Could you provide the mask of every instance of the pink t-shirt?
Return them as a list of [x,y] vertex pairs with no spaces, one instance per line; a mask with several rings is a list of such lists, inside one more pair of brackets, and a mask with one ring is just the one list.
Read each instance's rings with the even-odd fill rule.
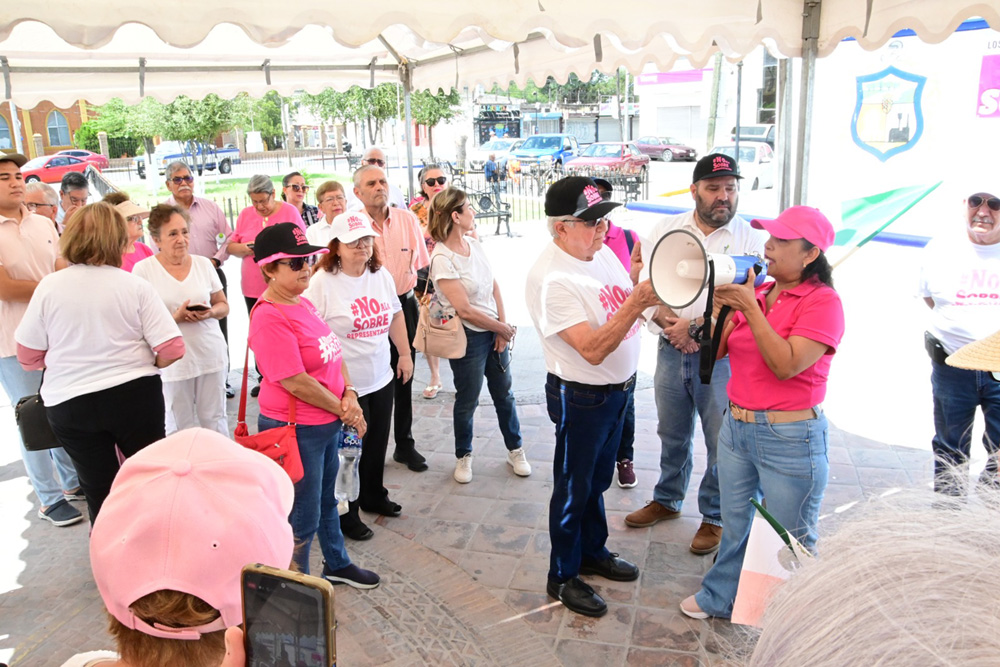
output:
[[[837,292],[814,278],[780,294],[766,316],[767,321],[780,337],[800,336],[827,345],[829,349],[817,362],[794,377],[780,381],[769,368],[759,351],[750,327],[742,313],[736,313],[733,320],[735,327],[728,339],[728,350],[732,372],[727,391],[730,400],[738,406],[752,410],[779,410],[786,411],[806,409],[819,405],[825,399],[826,385],[832,358],[843,335],[845,325],[842,304]],[[764,310],[766,296],[776,283],[767,282],[756,291],[758,305]]]
[[[236,229],[228,241],[240,243],[253,243],[256,237],[265,226],[264,218],[255,210],[252,205],[243,210],[237,218]],[[242,294],[247,297],[259,298],[266,288],[266,284],[252,254],[242,258],[241,277]],[[268,217],[266,225],[270,225],[287,222],[292,222],[301,228],[304,233],[306,228],[297,209],[286,202],[281,202],[281,206],[276,213]]]
[[121,268],[126,271],[131,273],[135,265],[140,261],[149,257],[153,256],[154,253],[150,247],[138,241],[135,244],[135,250],[131,253],[124,253]]
[[[263,376],[259,398],[260,413],[275,420],[289,421],[289,394],[279,381],[306,372],[339,398],[343,396],[345,384],[341,370],[342,358],[340,341],[323,320],[311,302],[301,297],[298,306],[260,302],[253,312],[249,329],[249,343]],[[337,420],[337,416],[325,410],[296,399],[296,422],[305,425],[327,424]]]
[[625,230],[609,222],[609,227],[603,244],[613,251],[623,265],[627,273],[631,268],[631,257],[626,236],[626,234],[631,235],[633,241],[637,241],[635,232],[631,230]]

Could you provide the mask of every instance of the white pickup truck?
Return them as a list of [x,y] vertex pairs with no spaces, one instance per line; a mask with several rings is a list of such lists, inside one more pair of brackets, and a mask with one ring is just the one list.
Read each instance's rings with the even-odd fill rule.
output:
[[[201,165],[203,145],[192,142],[170,141],[164,141],[158,145],[152,159],[158,174],[164,174],[166,166],[175,161],[183,161],[196,171],[200,164],[204,169],[211,170],[218,168],[220,173],[227,174],[231,172],[233,164],[240,164],[241,160],[239,150],[235,148],[216,148],[212,146],[208,146],[204,156],[204,164]],[[133,159],[134,165],[140,178],[146,178],[146,156],[140,155]]]

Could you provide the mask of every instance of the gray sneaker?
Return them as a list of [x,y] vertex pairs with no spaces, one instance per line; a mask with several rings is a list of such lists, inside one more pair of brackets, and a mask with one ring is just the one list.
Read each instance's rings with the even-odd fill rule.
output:
[[39,518],[44,519],[59,527],[71,525],[79,522],[83,520],[82,514],[77,510],[65,499],[61,499],[47,508],[44,512],[40,509],[38,513]]

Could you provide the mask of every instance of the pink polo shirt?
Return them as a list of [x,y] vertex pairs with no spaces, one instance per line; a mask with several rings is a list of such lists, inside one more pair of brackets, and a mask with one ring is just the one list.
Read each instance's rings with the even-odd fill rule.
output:
[[[282,202],[278,211],[265,220],[252,205],[242,211],[237,219],[235,232],[230,236],[229,241],[244,244],[253,243],[259,233],[267,226],[287,222],[293,222],[305,232],[306,228],[297,209],[286,202]],[[258,298],[265,290],[267,286],[259,268],[255,261],[252,253],[242,259],[241,274],[241,284],[242,292],[245,297]]]
[[[768,322],[780,337],[800,336],[827,345],[827,351],[817,362],[794,377],[782,381],[777,378],[767,365],[759,351],[752,332],[743,313],[736,313],[733,320],[735,327],[728,339],[728,350],[732,372],[727,391],[730,400],[738,406],[752,410],[777,410],[788,411],[812,408],[824,400],[831,361],[844,332],[844,316],[840,297],[836,291],[813,278],[791,289],[782,292],[766,315]],[[763,311],[766,307],[765,298],[776,283],[767,282],[756,291],[758,305]]]
[[417,271],[429,264],[429,255],[417,216],[409,211],[389,206],[389,216],[380,229],[372,222],[380,236],[375,238],[382,263],[392,276],[398,295],[404,294],[415,287],[417,280]]
[[[37,282],[55,270],[55,263],[58,256],[58,234],[50,219],[30,212],[22,205],[20,222],[11,218],[0,217],[0,265],[11,279]],[[23,318],[29,302],[0,301],[0,357],[9,357],[17,354],[14,332]]]

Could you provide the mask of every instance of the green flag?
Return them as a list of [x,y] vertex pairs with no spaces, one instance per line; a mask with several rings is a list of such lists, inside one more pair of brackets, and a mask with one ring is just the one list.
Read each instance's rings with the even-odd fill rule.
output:
[[843,228],[836,233],[834,244],[852,250],[865,244],[941,185],[941,181],[932,185],[910,186],[860,198],[844,201],[842,205],[842,214]]

